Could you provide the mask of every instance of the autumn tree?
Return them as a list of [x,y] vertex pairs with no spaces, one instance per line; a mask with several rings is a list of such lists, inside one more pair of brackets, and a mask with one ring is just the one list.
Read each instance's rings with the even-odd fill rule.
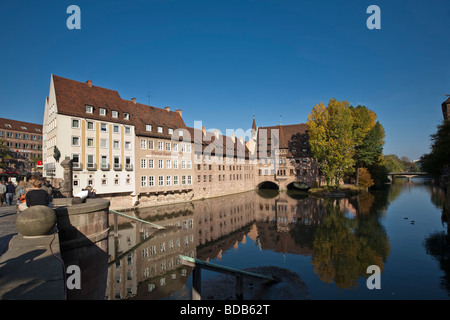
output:
[[354,169],[354,157],[355,135],[353,131],[354,127],[354,119],[348,101],[338,101],[335,99],[331,99],[326,107],[321,103],[315,106],[309,115],[307,123],[309,135],[309,141],[311,152],[317,160],[321,170],[325,177],[329,187],[333,181],[337,187],[340,181],[346,173],[351,173]]

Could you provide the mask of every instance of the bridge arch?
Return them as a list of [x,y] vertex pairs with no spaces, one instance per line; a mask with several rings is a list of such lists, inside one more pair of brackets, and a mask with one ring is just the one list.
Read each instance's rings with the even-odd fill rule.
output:
[[290,183],[286,186],[287,190],[308,190],[310,187],[308,183],[300,181],[294,181]]
[[264,181],[260,183],[257,186],[258,189],[270,189],[279,190],[279,185],[276,183],[272,181]]

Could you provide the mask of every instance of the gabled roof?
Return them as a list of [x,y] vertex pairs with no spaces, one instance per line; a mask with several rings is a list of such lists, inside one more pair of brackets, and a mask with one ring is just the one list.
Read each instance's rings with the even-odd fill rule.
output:
[[[135,126],[136,135],[140,135],[164,138],[172,138],[168,133],[169,128],[174,130],[186,127],[180,113],[150,106],[133,101],[122,99],[117,91],[104,88],[93,85],[91,80],[84,83],[69,79],[53,75],[53,81],[55,90],[58,113],[64,115],[80,117],[89,119],[127,124]],[[86,112],[86,105],[94,107],[93,113]],[[106,109],[106,115],[99,115],[100,108]],[[157,126],[163,127],[163,133],[157,133]],[[118,118],[112,116],[112,111],[118,111]],[[152,131],[146,131],[146,125],[152,125]],[[129,120],[124,119],[124,113],[129,114]]]
[[202,152],[206,151],[212,155],[216,155],[223,156],[231,155],[234,157],[243,157],[248,158],[249,152],[244,140],[242,143],[238,137],[233,138],[228,136],[214,133],[209,131],[191,128],[192,127],[186,127],[190,134],[191,140],[197,145],[202,145]]
[[[279,137],[279,141],[274,141],[271,143],[277,143],[280,149],[289,148],[289,143],[296,135],[300,134],[302,135],[307,133],[307,125],[303,123],[299,124],[285,125],[270,126],[268,127],[258,127],[258,138],[262,139],[257,141],[265,141],[265,139],[269,140],[273,133],[275,137]],[[262,130],[266,130],[267,135],[265,137]]]

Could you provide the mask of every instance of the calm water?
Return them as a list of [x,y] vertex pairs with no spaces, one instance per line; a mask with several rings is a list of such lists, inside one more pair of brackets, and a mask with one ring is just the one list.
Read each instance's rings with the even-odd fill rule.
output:
[[[448,258],[449,229],[443,215],[444,192],[422,180],[418,179],[413,182],[398,181],[382,191],[377,191],[349,199],[316,199],[300,193],[284,192],[280,194],[271,190],[252,192],[190,203],[130,211],[125,213],[169,228],[157,232],[145,224],[120,217],[117,224],[119,237],[110,236],[109,247],[111,257],[106,294],[106,299],[191,299],[192,269],[179,264],[178,254],[183,254],[227,266],[242,269],[250,267],[275,266],[288,269],[298,274],[307,286],[311,299],[449,299],[450,289],[450,274]],[[381,270],[381,289],[369,290],[366,285],[368,265],[378,265]],[[202,271],[202,281],[214,278],[219,274],[209,271]]]

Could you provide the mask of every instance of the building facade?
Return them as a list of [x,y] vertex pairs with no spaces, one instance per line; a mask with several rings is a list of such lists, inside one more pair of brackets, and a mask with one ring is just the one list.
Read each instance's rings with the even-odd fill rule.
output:
[[0,172],[4,179],[10,177],[25,177],[33,173],[40,172],[38,161],[42,161],[42,152],[43,138],[42,131],[43,127],[42,125],[9,119],[0,118],[0,136],[1,142],[6,149],[8,156],[2,158],[1,161],[2,168]]
[[252,190],[268,182],[282,189],[292,187],[294,183],[302,183],[308,186],[317,184],[318,169],[308,149],[306,124],[265,127],[257,127],[254,118],[251,129],[246,132],[247,136],[223,135],[217,130],[207,131],[205,127],[197,128],[187,127],[182,118],[182,110],[171,111],[169,107],[157,108],[139,103],[133,98],[129,100],[122,99],[118,92],[93,85],[92,81],[80,82],[52,75],[49,94],[46,100],[43,125],[43,146],[44,176],[51,178],[55,187],[63,178],[63,169],[59,164],[60,160],[70,156],[73,162],[73,188],[74,194],[87,186],[93,186],[98,196],[110,199],[112,208],[124,208],[181,202],[220,196]]

